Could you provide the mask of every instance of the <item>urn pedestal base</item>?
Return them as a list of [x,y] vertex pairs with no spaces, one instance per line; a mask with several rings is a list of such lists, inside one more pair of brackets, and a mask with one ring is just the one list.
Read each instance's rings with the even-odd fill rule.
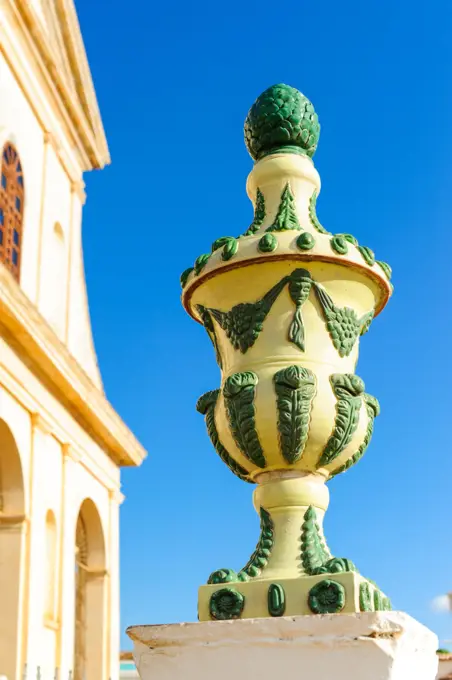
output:
[[396,612],[375,612],[371,613],[253,619],[230,621],[132,627],[127,631],[134,643],[134,658],[141,680],[251,680],[274,680],[278,678],[308,678],[312,680],[351,680],[435,680],[438,664],[436,652],[438,641],[434,634],[404,613]]
[[361,611],[385,611],[391,609],[390,600],[375,585],[356,572],[345,572],[274,580],[270,579],[258,579],[246,582],[206,585],[199,587],[198,600],[198,615],[199,621],[254,618],[308,615],[313,614],[340,613],[349,614]]

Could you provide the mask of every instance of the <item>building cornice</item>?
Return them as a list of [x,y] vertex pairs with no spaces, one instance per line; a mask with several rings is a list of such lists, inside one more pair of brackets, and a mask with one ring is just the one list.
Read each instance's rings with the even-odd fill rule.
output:
[[[50,46],[49,40],[41,21],[29,0],[6,0],[5,6],[9,11],[9,17],[13,18],[25,44],[33,49],[36,59],[37,71],[41,70],[42,82],[55,107],[58,111],[60,119],[66,124],[69,139],[72,137],[79,151],[83,170],[103,167],[111,161],[100,114],[75,10],[72,0],[57,0],[58,11],[64,30],[64,36],[70,63],[79,90],[76,95],[59,68]],[[25,66],[16,60],[14,67],[25,91],[27,83],[26,77],[20,77]],[[46,129],[50,128],[44,116],[40,116],[41,122]]]
[[52,391],[83,428],[94,438],[116,465],[123,466],[135,466],[141,464],[147,453],[124,423],[105,397],[95,385],[16,282],[11,274],[4,266],[0,265],[0,319],[5,331],[4,336],[10,337],[15,349],[20,356],[27,357],[27,363],[48,389]]

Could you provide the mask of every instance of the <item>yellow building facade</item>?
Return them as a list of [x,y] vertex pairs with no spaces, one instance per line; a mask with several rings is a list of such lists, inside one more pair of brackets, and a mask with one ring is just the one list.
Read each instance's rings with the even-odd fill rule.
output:
[[104,394],[92,338],[83,264],[81,231],[82,211],[85,200],[83,173],[109,163],[109,154],[73,0],[0,0],[0,147],[1,155],[0,222],[0,674],[10,680],[60,678],[78,680],[117,680],[119,671],[119,544],[120,466],[140,465],[146,453],[113,409]]

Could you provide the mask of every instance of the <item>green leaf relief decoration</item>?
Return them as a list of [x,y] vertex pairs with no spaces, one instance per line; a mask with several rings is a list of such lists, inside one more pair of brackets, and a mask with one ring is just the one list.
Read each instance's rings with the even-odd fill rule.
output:
[[196,260],[194,264],[194,267],[195,275],[199,275],[200,273],[206,265],[208,261],[210,258],[210,254],[201,254]]
[[305,340],[304,327],[301,310],[303,305],[308,298],[312,285],[312,279],[310,274],[307,270],[301,269],[297,269],[291,274],[289,284],[289,293],[292,300],[296,307],[293,319],[289,328],[289,340],[297,346],[301,351],[305,351]]
[[343,610],[345,603],[345,589],[343,585],[333,580],[323,580],[315,585],[309,592],[308,599],[308,603],[311,610],[315,614],[338,613]]
[[330,378],[333,390],[337,399],[336,408],[336,417],[333,432],[327,443],[320,459],[317,464],[317,468],[323,467],[332,463],[349,444],[358,426],[360,410],[363,399],[364,385],[363,381],[357,376],[353,374],[333,374]]
[[382,261],[377,261],[377,262],[385,274],[389,281],[391,279],[392,275],[392,270],[391,266],[387,263]]
[[360,612],[370,612],[374,610],[373,603],[373,599],[370,584],[367,582],[363,582],[360,584],[359,597]]
[[205,420],[209,437],[216,451],[220,458],[237,477],[246,482],[253,483],[249,476],[247,471],[242,466],[238,464],[221,443],[215,422],[215,408],[221,390],[214,390],[206,393],[199,398],[196,407],[198,412],[205,416]]
[[215,240],[212,245],[211,247],[211,251],[212,253],[226,245],[230,240],[234,240],[234,237],[228,236],[224,236],[226,237],[221,237]]
[[226,583],[235,582],[239,581],[237,573],[233,570],[224,568],[214,571],[209,577],[207,583],[213,585],[221,584]]
[[344,239],[353,245],[358,246],[358,241],[353,235],[346,233],[337,234],[337,236]]
[[200,316],[203,325],[207,332],[209,337],[211,340],[215,350],[217,364],[222,368],[222,361],[218,346],[217,341],[214,325],[210,314],[208,309],[202,305],[196,305],[196,308]]
[[239,350],[244,354],[249,348],[253,346],[262,330],[264,321],[276,299],[287,283],[289,277],[285,277],[281,281],[274,286],[271,290],[266,293],[262,299],[254,303],[241,303],[235,306],[228,312],[224,312],[217,309],[209,309],[210,313],[220,326],[224,330],[234,349]]
[[375,257],[374,253],[370,248],[363,246],[358,246],[358,249],[366,263],[370,266],[372,266],[375,262]]
[[272,583],[269,587],[268,592],[268,609],[270,616],[275,617],[279,617],[284,615],[286,607],[286,600],[284,588],[280,584],[276,584]]
[[316,569],[314,573],[317,575],[322,574],[333,574],[349,572],[353,572],[357,573],[358,571],[354,563],[350,560],[346,558],[340,558],[334,557],[325,562],[324,564]]
[[224,245],[221,256],[223,261],[227,261],[231,259],[238,251],[239,243],[237,239],[232,238]]
[[210,599],[209,608],[211,618],[215,620],[227,620],[240,618],[245,605],[245,597],[233,588],[223,588],[213,593]]
[[302,526],[301,543],[301,559],[304,572],[309,575],[313,575],[317,573],[317,569],[321,568],[331,557],[325,545],[317,519],[316,512],[313,506],[309,506],[304,516],[304,521]]
[[183,271],[183,272],[180,277],[180,281],[182,288],[184,288],[192,271],[194,271],[194,267],[190,267]]
[[271,554],[274,542],[274,523],[268,511],[261,507],[260,512],[261,523],[260,530],[260,536],[255,550],[250,559],[243,569],[239,572],[238,577],[240,581],[247,581],[260,575],[267,565],[269,558]]
[[290,184],[287,183],[282,193],[278,211],[275,220],[271,226],[267,228],[266,232],[277,232],[289,230],[301,230],[296,211],[295,200],[290,188]]
[[232,374],[225,382],[223,392],[230,427],[235,443],[245,457],[258,467],[263,468],[267,465],[255,425],[255,408],[254,403],[258,378],[252,371]]
[[313,236],[308,232],[304,232],[297,238],[296,243],[298,248],[305,251],[313,248],[315,244],[315,240]]
[[367,333],[374,318],[374,310],[370,310],[372,311],[365,315],[361,318],[361,324],[360,335],[362,336]]
[[339,235],[334,235],[330,240],[330,244],[332,249],[339,254],[344,255],[348,253],[348,247],[347,240],[343,237]]
[[309,204],[309,216],[312,226],[319,232],[323,234],[330,234],[321,224],[318,219],[316,211],[317,191],[314,191],[310,199]]
[[258,251],[265,253],[269,253],[275,251],[278,245],[277,237],[270,233],[266,233],[259,241],[258,244]]
[[279,371],[274,376],[274,383],[277,400],[278,424],[279,444],[282,455],[287,463],[294,464],[301,458],[307,440],[309,427],[312,403],[316,390],[316,378],[313,372],[297,365],[293,365]]
[[360,460],[366,451],[372,438],[375,417],[379,415],[380,411],[379,401],[374,397],[368,394],[364,393],[363,398],[366,408],[367,413],[369,418],[364,439],[357,451],[346,463],[332,473],[331,478],[346,471]]
[[330,296],[320,284],[314,282],[315,291],[323,312],[327,324],[327,328],[334,345],[341,357],[348,356],[351,352],[359,335],[360,335],[363,325],[367,321],[368,313],[360,320],[353,309],[347,307],[341,308],[335,306]]
[[254,215],[254,218],[252,223],[243,236],[249,236],[255,234],[259,229],[261,227],[266,216],[265,199],[263,194],[258,187],[257,189],[256,200]]

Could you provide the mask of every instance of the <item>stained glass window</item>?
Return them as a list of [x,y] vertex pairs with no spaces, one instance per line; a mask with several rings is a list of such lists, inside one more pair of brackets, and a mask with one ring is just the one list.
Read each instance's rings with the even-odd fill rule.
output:
[[17,151],[11,143],[7,142],[3,148],[2,159],[0,193],[0,261],[11,271],[15,278],[19,281],[20,273],[23,217],[24,195],[24,182],[21,162]]

